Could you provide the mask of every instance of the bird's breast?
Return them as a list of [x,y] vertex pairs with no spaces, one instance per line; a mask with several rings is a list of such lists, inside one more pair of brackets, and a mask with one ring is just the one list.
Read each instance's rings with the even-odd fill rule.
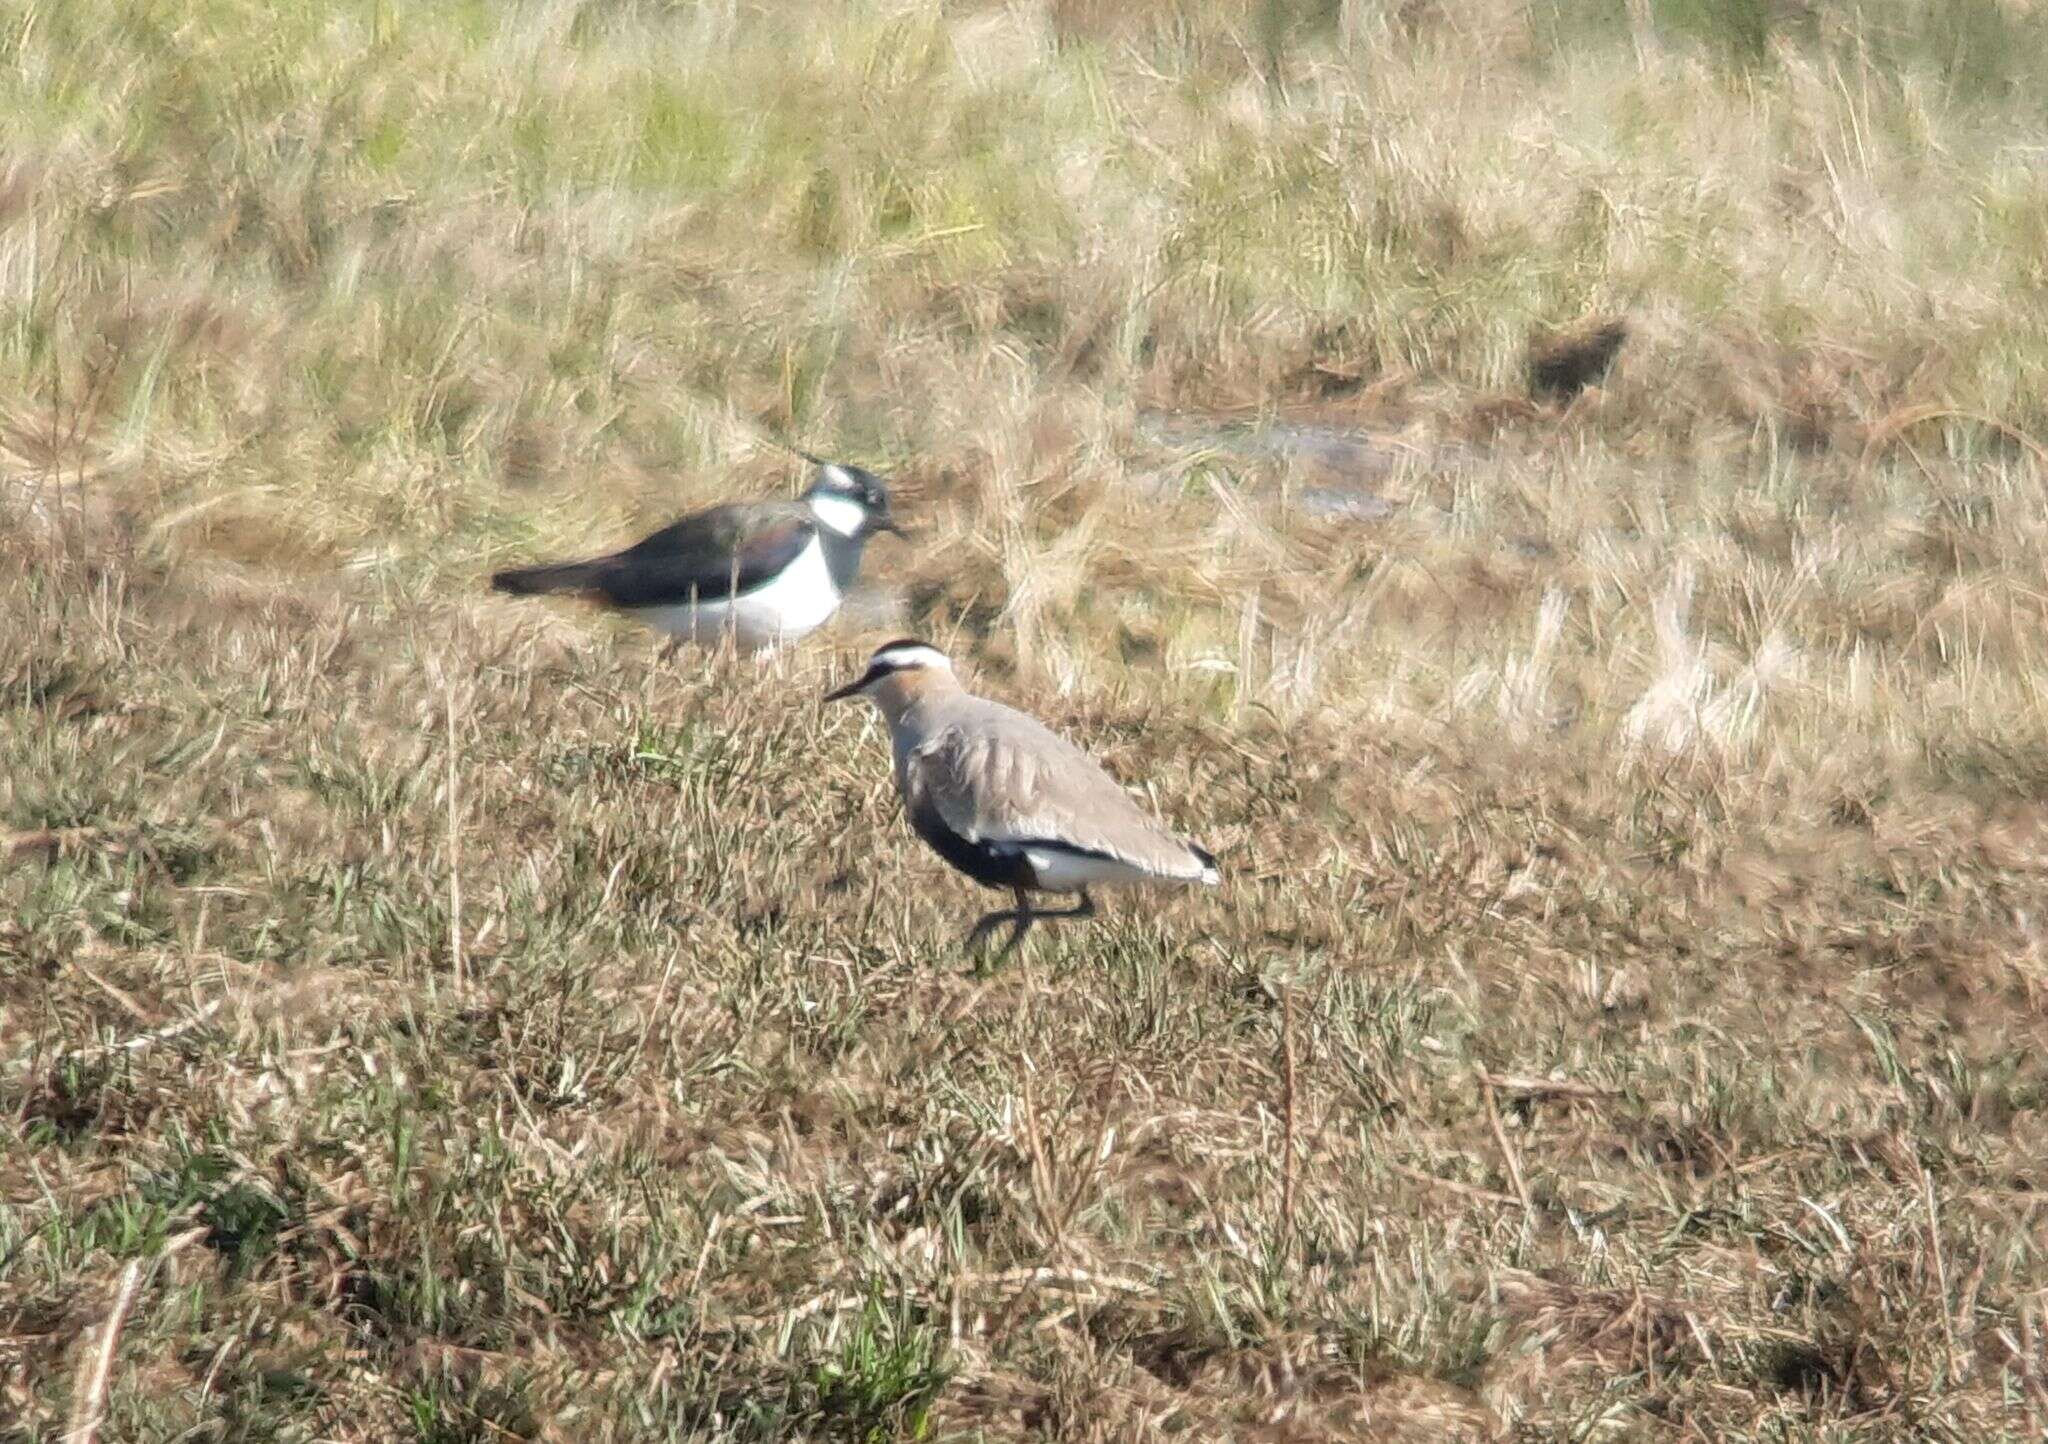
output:
[[830,617],[840,604],[841,593],[828,568],[821,541],[813,539],[789,566],[764,585],[740,597],[734,606],[741,628],[777,638],[794,638],[815,629]]

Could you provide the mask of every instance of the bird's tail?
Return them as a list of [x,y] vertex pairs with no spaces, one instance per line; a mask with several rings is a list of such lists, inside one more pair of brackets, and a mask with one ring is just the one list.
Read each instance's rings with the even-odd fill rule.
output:
[[495,573],[490,580],[494,590],[513,595],[538,595],[585,591],[593,586],[598,576],[598,568],[594,563],[578,562],[509,569]]
[[1217,858],[1212,853],[1198,845],[1189,842],[1188,849],[1202,865],[1201,882],[1206,885],[1215,885],[1220,882],[1220,871]]

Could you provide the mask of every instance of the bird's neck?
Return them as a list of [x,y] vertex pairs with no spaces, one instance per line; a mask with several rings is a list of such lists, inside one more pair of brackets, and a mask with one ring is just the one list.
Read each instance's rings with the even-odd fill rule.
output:
[[960,684],[950,673],[942,670],[921,668],[889,675],[877,683],[870,694],[894,733],[902,734],[907,729],[918,731],[918,714],[937,700],[960,692]]
[[843,593],[850,589],[857,576],[867,538],[859,534],[848,536],[828,525],[820,527],[818,533],[827,570],[835,587]]

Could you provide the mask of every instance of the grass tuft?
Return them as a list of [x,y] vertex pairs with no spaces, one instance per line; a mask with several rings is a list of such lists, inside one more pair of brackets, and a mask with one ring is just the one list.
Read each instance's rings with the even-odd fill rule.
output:
[[[2048,1415],[2041,1247],[2048,749],[2038,668],[2048,559],[2043,12],[2012,0],[1098,3],[742,7],[644,0],[295,9],[253,0],[69,0],[0,21],[0,1442],[64,1434],[112,1338],[102,1439],[277,1440],[2039,1438]],[[1071,733],[1223,862],[1221,890],[1127,899],[981,973],[956,948],[987,899],[944,872],[900,820],[875,720],[815,701],[879,640],[915,631],[943,643],[977,684]],[[763,666],[654,648],[585,609],[489,595],[495,566],[623,542],[692,506],[797,487],[791,443],[885,472],[917,537],[873,549],[864,594],[824,635]]]

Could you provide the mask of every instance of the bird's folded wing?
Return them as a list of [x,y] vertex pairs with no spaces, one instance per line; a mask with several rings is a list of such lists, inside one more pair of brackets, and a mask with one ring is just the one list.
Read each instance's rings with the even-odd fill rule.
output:
[[796,560],[817,534],[815,518],[808,507],[796,502],[729,503],[687,517],[597,564],[593,588],[615,606],[630,608],[725,600],[763,585]]
[[912,805],[932,808],[950,829],[969,841],[987,844],[1048,845],[1109,857],[1164,878],[1199,878],[1204,866],[1190,848],[1149,817],[1091,757],[1025,715],[1002,707],[996,726],[946,728],[907,756],[905,783]]

